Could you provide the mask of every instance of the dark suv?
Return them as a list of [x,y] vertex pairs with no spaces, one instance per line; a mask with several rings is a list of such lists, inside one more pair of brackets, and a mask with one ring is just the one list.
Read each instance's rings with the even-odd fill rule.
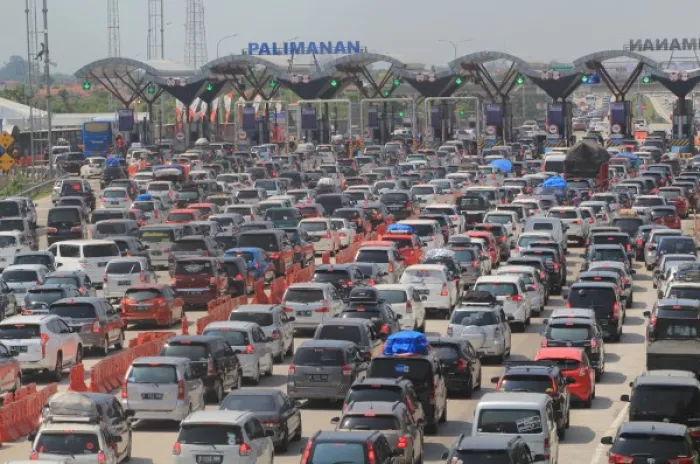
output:
[[48,213],[46,232],[48,245],[65,240],[77,240],[85,238],[84,218],[80,208],[73,206],[61,206],[51,208]]
[[574,381],[562,375],[559,368],[555,364],[544,361],[517,361],[505,364],[503,374],[499,377],[492,377],[492,382],[497,385],[496,391],[503,392],[517,392],[548,393],[552,399],[558,435],[562,440],[570,424],[570,394],[567,387],[568,383],[574,383]]
[[312,278],[312,282],[330,283],[335,286],[342,299],[348,298],[351,290],[357,286],[363,286],[366,284],[364,276],[358,267],[354,264],[343,264],[339,265],[320,265],[316,267]]
[[379,431],[355,430],[357,431],[318,431],[308,440],[301,458],[301,464],[325,464],[331,462],[342,462],[384,464],[391,464],[403,462],[403,458],[399,459],[395,457],[391,447],[385,435]]
[[168,268],[171,273],[174,271],[175,263],[178,259],[192,257],[212,257],[217,258],[223,254],[223,251],[213,237],[198,235],[184,236],[174,241],[168,256]]
[[287,235],[283,230],[277,229],[267,229],[263,230],[251,230],[240,233],[238,240],[238,247],[254,247],[263,249],[266,253],[269,259],[274,263],[277,276],[282,276],[286,275],[286,271],[292,267],[294,263],[294,250]]
[[593,309],[596,315],[596,319],[602,331],[604,337],[608,338],[612,341],[619,341],[622,333],[624,320],[624,307],[616,285],[612,283],[596,282],[577,282],[572,285],[568,294],[566,306],[572,308],[582,308]]
[[602,330],[594,320],[584,318],[568,317],[550,319],[544,333],[544,337],[542,342],[542,346],[551,347],[575,347],[583,349],[588,357],[595,372],[596,379],[599,380],[605,371],[605,349]]
[[212,402],[219,404],[225,395],[224,391],[230,389],[236,389],[241,387],[243,377],[242,368],[236,354],[224,337],[209,335],[186,336],[179,336],[171,338],[161,351],[160,356],[166,356],[183,357],[189,359],[194,364],[204,364],[207,368],[206,374],[202,378],[207,395]]
[[451,450],[443,453],[442,459],[449,463],[466,462],[497,462],[501,464],[530,464],[534,462],[545,461],[545,455],[532,455],[526,441],[521,436],[497,435],[472,437],[461,434]]
[[113,180],[120,179],[128,179],[123,167],[119,166],[114,166],[112,167],[105,167],[101,176],[100,181],[100,188],[103,189],[110,184]]
[[405,404],[414,421],[425,420],[425,413],[421,404],[418,396],[410,380],[399,378],[394,379],[367,377],[355,381],[348,392],[344,402],[343,409],[351,402],[372,402],[376,401],[391,402],[399,401]]
[[657,463],[694,464],[699,463],[697,452],[693,450],[691,437],[688,429],[685,425],[659,422],[648,422],[631,422],[623,423],[619,428],[615,437],[609,436],[602,437],[600,441],[603,445],[611,445],[608,454],[609,462],[620,463],[628,462],[633,463],[645,462],[650,464]]

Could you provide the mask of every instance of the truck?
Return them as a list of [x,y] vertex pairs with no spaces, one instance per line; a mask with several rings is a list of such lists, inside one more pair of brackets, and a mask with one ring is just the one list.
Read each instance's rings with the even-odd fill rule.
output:
[[589,140],[583,140],[572,147],[568,149],[564,161],[564,179],[579,178],[594,179],[595,191],[607,191],[609,186],[609,165],[610,155],[603,147]]

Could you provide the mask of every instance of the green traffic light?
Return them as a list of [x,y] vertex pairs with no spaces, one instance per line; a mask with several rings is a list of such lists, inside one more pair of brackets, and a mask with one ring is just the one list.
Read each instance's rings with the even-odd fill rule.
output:
[[87,80],[83,82],[83,88],[84,90],[89,91],[91,88],[91,83]]
[[404,116],[404,112],[402,111],[399,112],[399,117],[403,118]]
[[274,80],[270,82],[269,86],[272,88],[276,87],[277,84],[276,81],[275,82]]
[[582,75],[581,78],[581,82],[583,83],[587,83],[589,79],[588,75]]
[[148,89],[148,93],[151,94],[151,95],[156,93],[156,88],[154,84],[149,84]]
[[463,109],[460,109],[459,114],[460,112],[460,116],[464,116],[465,112]]
[[457,85],[461,85],[463,82],[462,78],[461,77],[457,77],[455,80],[455,82]]
[[333,87],[337,87],[338,85],[338,81],[335,79],[333,79],[330,83],[331,86]]
[[383,93],[384,97],[389,97],[390,94],[389,91],[384,91]]
[[647,84],[651,83],[651,77],[649,76],[645,76],[642,78],[642,82],[645,84]]
[[206,92],[207,91],[209,92],[213,90],[213,86],[212,84],[208,84],[206,88]]
[[398,79],[394,79],[393,82],[394,87],[398,87],[400,84],[400,80]]
[[522,76],[518,76],[516,80],[517,84],[521,85],[524,84],[524,80],[525,81],[523,77]]

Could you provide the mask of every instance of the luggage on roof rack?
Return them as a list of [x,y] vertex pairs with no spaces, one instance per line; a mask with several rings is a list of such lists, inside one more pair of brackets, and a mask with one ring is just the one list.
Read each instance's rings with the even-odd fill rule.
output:
[[498,305],[499,303],[496,297],[492,293],[484,291],[467,291],[462,294],[460,301],[462,302],[477,303],[493,305]]
[[386,233],[405,234],[415,234],[414,230],[411,226],[403,224],[391,224],[386,228]]
[[424,355],[428,354],[429,348],[429,344],[427,338],[423,333],[412,331],[401,331],[389,336],[384,347],[383,352],[384,355],[392,356],[411,355]]
[[81,393],[75,392],[65,392],[63,393],[58,393],[52,396],[42,412],[43,420],[57,422],[81,422],[92,423],[101,421],[101,414],[98,408],[98,404],[90,397]]

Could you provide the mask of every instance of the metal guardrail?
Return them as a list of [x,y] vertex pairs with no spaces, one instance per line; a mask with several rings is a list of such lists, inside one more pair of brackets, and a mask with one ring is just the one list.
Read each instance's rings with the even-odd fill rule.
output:
[[44,189],[55,182],[56,180],[67,176],[63,171],[50,171],[47,166],[27,166],[29,167],[15,166],[4,176],[0,177],[0,189],[5,189],[9,184],[12,178],[16,176],[21,176],[29,180],[31,184],[31,187],[14,194],[17,196],[29,196]]

